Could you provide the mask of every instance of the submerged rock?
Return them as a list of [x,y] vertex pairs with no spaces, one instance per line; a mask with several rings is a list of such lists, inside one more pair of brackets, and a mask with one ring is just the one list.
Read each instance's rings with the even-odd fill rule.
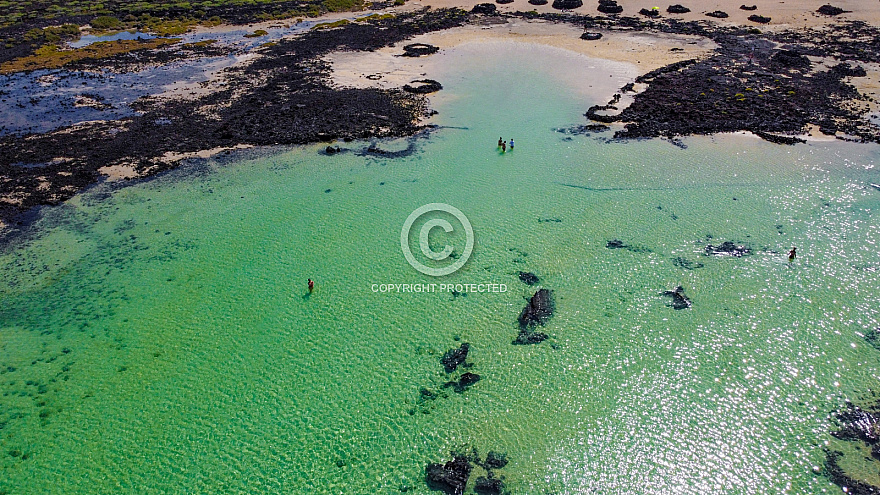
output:
[[469,343],[462,343],[460,347],[458,348],[449,349],[444,355],[441,360],[441,362],[444,366],[446,373],[451,373],[460,365],[465,362],[467,356],[469,351]]
[[471,386],[477,383],[481,379],[480,375],[473,373],[466,372],[460,377],[458,381],[450,381],[444,384],[443,387],[446,388],[452,387],[456,393],[462,393],[468,389]]
[[434,463],[427,464],[425,471],[426,475],[426,482],[429,488],[442,491],[449,495],[461,495],[463,494],[472,469],[470,462],[464,456],[457,456],[446,464]]
[[692,303],[684,294],[684,290],[682,286],[677,286],[674,290],[670,291],[668,290],[663,292],[662,295],[671,297],[672,299],[669,306],[676,310],[685,309],[691,307]]
[[518,275],[520,280],[530,286],[537,284],[541,281],[538,276],[530,272],[526,272],[520,271]]
[[692,11],[690,9],[679,4],[675,4],[669,6],[666,11],[669,13],[680,14],[688,13]]
[[518,319],[520,328],[528,328],[546,324],[547,320],[553,315],[554,305],[552,294],[548,289],[542,288],[536,292],[523,309]]
[[500,479],[488,477],[490,478],[480,476],[476,480],[474,488],[475,493],[482,495],[500,495],[504,493],[504,484]]
[[706,246],[705,251],[705,255],[727,255],[735,257],[740,257],[751,254],[751,249],[743,245],[738,245],[730,241],[726,241],[721,244],[716,246],[711,244]]
[[502,453],[498,453],[493,451],[489,451],[485,461],[481,466],[488,470],[493,469],[500,469],[508,464],[508,460],[506,455]]

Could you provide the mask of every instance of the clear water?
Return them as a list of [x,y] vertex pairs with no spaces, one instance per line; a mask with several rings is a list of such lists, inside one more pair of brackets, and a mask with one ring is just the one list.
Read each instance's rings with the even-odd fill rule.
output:
[[[699,494],[825,493],[838,491],[812,469],[822,464],[830,411],[877,385],[880,356],[860,335],[879,324],[880,274],[878,208],[878,148],[833,142],[785,147],[742,136],[685,139],[687,150],[659,140],[617,143],[552,130],[583,123],[583,109],[609,95],[590,96],[552,69],[571,66],[571,55],[523,44],[469,44],[446,56],[460,59],[438,77],[446,87],[435,100],[438,123],[449,126],[419,141],[417,154],[392,160],[347,153],[322,157],[313,146],[193,166],[125,188],[98,187],[46,215],[37,237],[0,253],[0,426],[0,489],[10,493],[401,493],[430,493],[423,481],[425,463],[448,460],[452,449],[505,452],[511,462],[499,472],[512,493]],[[469,216],[477,246],[464,268],[440,282],[507,284],[508,292],[491,294],[375,293],[371,284],[438,282],[410,268],[400,251],[400,227],[413,209],[430,202],[449,203]],[[535,346],[511,346],[524,298],[535,291],[518,280],[518,270],[534,271],[555,294],[558,310],[545,329],[552,339]],[[469,370],[483,378],[461,395],[441,386],[462,372],[446,375],[438,359],[459,340],[472,344]],[[580,88],[605,86],[627,69],[583,59],[593,68],[576,81]],[[737,259],[704,256],[703,247],[726,240],[748,242],[755,254]],[[681,284],[694,303],[691,309],[674,311],[659,293]],[[501,155],[494,145],[499,136],[516,138],[516,150]],[[432,401],[419,401],[422,386],[447,395]],[[688,270],[671,262],[677,256],[705,266]],[[605,243],[617,237],[634,249],[606,249]],[[800,254],[790,265],[784,253],[794,244]],[[315,293],[306,292],[306,278],[316,280]]]

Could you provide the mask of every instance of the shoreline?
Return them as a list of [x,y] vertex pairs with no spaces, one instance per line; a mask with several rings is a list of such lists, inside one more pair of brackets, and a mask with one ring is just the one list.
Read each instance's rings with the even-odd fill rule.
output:
[[[120,119],[82,123],[41,134],[0,137],[7,154],[0,158],[0,197],[17,199],[0,203],[0,217],[7,225],[23,227],[22,214],[36,207],[57,204],[110,174],[114,179],[141,178],[176,167],[180,160],[211,150],[248,146],[292,145],[343,140],[409,136],[424,129],[431,110],[427,95],[407,93],[402,86],[425,76],[434,56],[401,57],[403,45],[423,42],[442,51],[471,42],[524,41],[562,49],[590,57],[631,64],[638,76],[619,90],[608,104],[586,109],[589,132],[614,131],[614,139],[660,137],[673,141],[688,135],[748,131],[774,142],[792,144],[805,135],[880,142],[880,129],[863,117],[878,106],[863,92],[880,90],[880,48],[853,54],[848,39],[880,34],[878,28],[832,20],[841,27],[833,33],[807,30],[757,34],[747,28],[702,19],[685,22],[667,15],[658,20],[637,17],[525,12],[485,15],[455,10],[414,10],[418,5],[411,2],[390,18],[348,23],[334,29],[310,30],[265,44],[202,82],[167,85],[164,93],[139,99],[130,106],[140,114]],[[96,61],[90,68],[125,64],[126,56]],[[798,55],[776,62],[782,46],[794,47]],[[585,29],[602,35],[597,41],[579,38]],[[156,64],[175,56],[155,53]],[[232,27],[198,28],[203,34]],[[286,21],[266,21],[265,26],[286,26]],[[847,57],[856,65],[834,64]],[[518,8],[517,3],[502,6],[501,11]],[[341,16],[334,14],[314,20],[320,22]],[[711,102],[699,103],[705,95],[713,95]],[[833,74],[816,83],[815,75]],[[621,2],[627,10],[639,3]],[[867,108],[851,106],[851,100]]]

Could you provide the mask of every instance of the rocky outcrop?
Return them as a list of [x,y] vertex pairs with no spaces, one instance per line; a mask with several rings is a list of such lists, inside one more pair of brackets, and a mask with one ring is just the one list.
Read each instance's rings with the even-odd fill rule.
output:
[[438,47],[429,44],[421,43],[416,43],[403,46],[404,54],[401,56],[410,57],[418,57],[433,54],[439,51]]
[[583,6],[583,0],[554,0],[551,7],[558,10],[571,10],[579,8]]
[[723,18],[727,18],[730,16],[726,12],[718,10],[710,12],[709,12],[705,14],[706,16],[716,18],[725,19]]
[[735,257],[742,257],[751,254],[751,249],[746,246],[736,244],[731,241],[726,241],[719,245],[707,245],[704,251],[706,255],[725,255]]
[[552,293],[547,289],[541,289],[536,292],[523,309],[518,319],[520,330],[517,339],[512,342],[516,345],[526,345],[539,343],[550,337],[546,334],[535,330],[537,326],[544,326],[549,319],[553,315],[554,307],[554,303]]
[[817,12],[824,15],[835,16],[845,13],[850,12],[838,7],[833,6],[829,4],[825,4],[818,8]]
[[762,15],[753,14],[748,17],[748,20],[754,22],[764,24],[770,23],[772,19],[770,17],[760,16]]
[[470,347],[469,343],[462,343],[459,348],[449,349],[441,359],[441,362],[444,366],[446,373],[452,373],[460,365],[464,363],[467,357]]
[[427,94],[442,90],[442,85],[437,81],[429,79],[422,79],[420,80],[415,80],[410,83],[403,86],[403,90],[415,94]]
[[688,8],[679,4],[671,5],[666,9],[667,13],[678,14],[682,14],[691,12],[691,9]]
[[520,271],[518,274],[519,279],[526,284],[530,286],[538,284],[540,281],[539,277],[533,273]]
[[471,12],[477,14],[482,14],[491,15],[496,13],[497,9],[496,5],[491,3],[481,3],[476,5],[472,8]]
[[464,456],[456,456],[454,459],[444,464],[436,463],[427,464],[425,471],[426,475],[426,482],[429,488],[445,492],[448,495],[462,495],[466,487],[472,468],[470,463]]
[[617,14],[623,12],[623,7],[617,4],[616,0],[599,0],[599,4],[597,10],[602,13],[609,14]]
[[692,302],[684,294],[684,290],[682,286],[678,286],[673,290],[667,290],[660,294],[670,297],[671,299],[669,306],[676,310],[686,309],[692,306]]
[[591,41],[593,41],[601,39],[603,35],[601,33],[589,32],[584,32],[580,37],[580,39]]

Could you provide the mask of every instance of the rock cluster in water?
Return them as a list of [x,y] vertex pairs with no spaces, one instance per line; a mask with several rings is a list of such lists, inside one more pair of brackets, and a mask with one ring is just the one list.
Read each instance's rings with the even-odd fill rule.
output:
[[751,249],[744,245],[739,245],[731,241],[726,241],[719,245],[707,245],[704,251],[706,255],[724,255],[736,257],[742,257],[751,254]]
[[684,290],[682,286],[678,286],[674,289],[665,291],[661,294],[672,298],[669,306],[677,310],[685,309],[691,307],[692,303],[689,298],[685,297]]
[[506,493],[503,476],[499,477],[495,471],[503,468],[509,463],[506,454],[489,451],[486,457],[485,461],[481,461],[477,450],[473,449],[471,453],[452,452],[453,459],[445,464],[439,463],[429,463],[426,467],[426,482],[429,488],[443,492],[449,495],[462,494],[466,490],[468,481],[475,466],[485,470],[487,475],[477,477],[474,484],[474,492],[480,495],[500,495]]
[[512,344],[520,345],[540,343],[550,337],[546,334],[535,330],[537,326],[544,326],[549,319],[553,315],[554,307],[554,303],[552,293],[546,288],[540,289],[531,297],[519,316],[518,321],[520,329],[518,337]]
[[422,79],[420,80],[415,80],[410,83],[403,86],[403,90],[415,94],[427,94],[442,90],[442,85],[437,81],[429,79]]
[[459,348],[449,349],[441,359],[441,362],[444,366],[446,373],[452,373],[460,364],[464,364],[471,346],[467,343],[462,343]]

